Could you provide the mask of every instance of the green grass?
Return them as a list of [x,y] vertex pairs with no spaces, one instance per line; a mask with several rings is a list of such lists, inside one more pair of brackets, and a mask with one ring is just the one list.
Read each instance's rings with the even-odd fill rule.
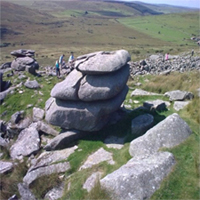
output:
[[180,145],[172,149],[167,149],[167,151],[171,152],[175,156],[176,162],[176,164],[173,170],[173,171],[165,180],[161,185],[161,188],[157,191],[154,194],[151,199],[199,199],[200,192],[199,178],[200,178],[199,174],[200,170],[199,149],[199,141],[200,143],[199,133],[195,132],[183,143]]
[[[5,113],[7,113],[5,115],[1,117],[1,119],[7,121],[10,119],[11,115],[18,111],[23,110],[25,111],[27,115],[32,115],[32,108],[34,107],[38,107],[42,109],[44,109],[45,105],[45,103],[48,99],[50,96],[50,92],[53,87],[58,81],[57,77],[36,77],[26,72],[25,75],[30,78],[31,81],[36,79],[41,87],[38,89],[32,89],[26,88],[23,84],[23,86],[14,90],[14,94],[10,94],[5,98],[4,102],[0,107],[0,114]],[[11,80],[12,86],[19,84],[20,80],[18,79],[17,78],[17,74],[12,77],[7,78],[5,72],[3,80]],[[30,104],[33,104],[33,107],[29,108],[26,107]],[[23,90],[23,93],[18,93]],[[60,78],[59,81],[61,81]]]
[[156,38],[169,42],[175,43],[179,45],[186,45],[193,46],[193,42],[189,40],[192,36],[193,35],[198,35],[198,25],[199,17],[198,13],[186,13],[182,14],[173,14],[154,16],[139,17],[133,18],[123,18],[119,19],[120,22],[125,25],[139,31],[148,35],[154,38]]

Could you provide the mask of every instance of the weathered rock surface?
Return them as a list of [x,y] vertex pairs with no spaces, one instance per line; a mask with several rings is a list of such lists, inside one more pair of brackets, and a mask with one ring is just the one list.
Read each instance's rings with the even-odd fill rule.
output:
[[36,200],[35,196],[33,194],[29,189],[27,185],[23,183],[20,183],[16,186],[18,186],[18,190],[22,200]]
[[79,171],[85,169],[90,168],[95,165],[100,163],[106,161],[110,164],[112,165],[115,164],[115,163],[112,157],[112,153],[111,153],[107,151],[102,148],[101,148],[94,153],[89,156],[85,162],[80,168]]
[[12,158],[13,159],[21,159],[25,156],[28,156],[35,153],[39,150],[40,146],[40,140],[38,132],[35,128],[31,127],[29,128],[27,128],[20,132],[20,133],[15,143],[11,146],[10,151],[10,155]]
[[172,91],[170,91],[165,93],[164,95],[170,98],[168,99],[171,101],[179,101],[190,100],[194,98],[194,96],[191,92],[176,90]]
[[71,154],[73,154],[78,147],[76,146],[72,146],[74,147],[64,149],[62,150],[58,150],[50,152],[44,152],[35,160],[33,165],[29,168],[28,172],[30,172],[39,168],[49,166],[56,162],[62,161],[67,159]]
[[42,120],[44,118],[45,112],[43,109],[34,107],[33,110],[33,121],[36,122]]
[[34,50],[28,49],[29,50],[25,49],[18,49],[20,50],[15,50],[10,53],[12,55],[16,57],[23,57],[30,56],[34,56],[35,52]]
[[158,112],[162,111],[167,110],[167,108],[170,104],[169,102],[158,99],[157,100],[151,101],[145,101],[143,104],[144,107],[151,111],[160,111]]
[[34,89],[40,88],[40,87],[39,83],[35,80],[31,81],[27,80],[24,84],[27,88]]
[[154,122],[154,117],[152,115],[148,114],[143,114],[145,115],[141,115],[133,119],[131,123],[131,130],[132,134],[136,136],[140,136],[142,135],[149,129],[153,126]]
[[24,118],[24,111],[18,111],[12,115],[10,121],[12,124],[16,124],[19,123],[20,120]]
[[178,111],[182,109],[190,103],[189,101],[175,101],[173,107],[176,111]]
[[60,149],[66,148],[68,146],[73,142],[78,139],[82,138],[85,135],[83,134],[82,134],[78,131],[67,131],[62,133],[61,133],[49,141],[47,145],[44,148],[45,150],[50,151]]
[[115,72],[107,74],[105,74],[97,76],[91,75],[87,75],[81,80],[80,87],[78,91],[78,97],[83,101],[89,101],[102,100],[109,99],[117,95],[124,87],[129,77],[129,65],[126,65],[126,66]]
[[83,78],[83,74],[75,69],[68,75],[64,81],[57,83],[51,91],[51,96],[58,99],[65,100],[78,100],[78,92],[80,80]]
[[102,173],[100,172],[96,172],[94,173],[89,177],[88,178],[85,182],[83,186],[83,190],[84,189],[88,190],[86,191],[89,192],[93,189],[95,185],[101,178],[102,177]]
[[37,131],[41,131],[43,133],[50,135],[56,136],[60,133],[54,129],[48,124],[47,124],[42,121],[38,121],[36,122],[31,124],[30,127],[35,127]]
[[96,74],[107,73],[112,72],[118,70],[125,65],[131,60],[130,54],[125,50],[117,50],[119,51],[107,52],[98,52],[78,57],[75,63],[75,68],[76,68],[83,73],[88,74]]
[[109,119],[111,113],[115,112],[121,105],[125,98],[128,91],[128,87],[126,85],[125,88],[115,97],[106,101],[100,101],[88,102],[78,101],[80,102],[74,101],[66,101],[50,98],[46,103],[46,115],[45,119],[46,119],[48,123],[53,124],[51,125],[59,126],[65,129],[74,129],[86,131],[92,131],[99,130],[108,123]]
[[134,96],[146,96],[149,95],[147,96],[156,95],[160,95],[158,93],[154,93],[150,92],[140,89],[136,89],[131,93],[131,97]]
[[160,153],[157,153],[148,157],[149,158],[141,159],[143,158],[137,159],[133,158],[126,164],[121,167],[117,170],[100,180],[101,187],[108,191],[111,196],[111,199],[115,200],[128,199],[136,199],[138,200],[149,199],[156,190],[159,189],[161,183],[164,178],[169,174],[172,169],[173,165],[175,164],[175,160],[172,154],[168,152],[164,152]]
[[0,159],[0,174],[1,174],[11,171],[13,167],[13,163],[12,162],[2,161]]
[[61,163],[53,164],[51,165],[38,168],[27,173],[23,179],[23,182],[28,185],[29,185],[35,180],[40,177],[47,175],[49,175],[55,173],[60,173],[65,172],[70,169],[70,165],[69,162],[63,162]]
[[44,198],[47,200],[56,200],[62,197],[64,192],[64,184],[60,184],[59,186],[55,187],[48,192],[45,196]]
[[186,139],[192,132],[188,125],[178,114],[175,113],[171,115],[146,132],[146,134],[132,141],[130,144],[129,152],[131,156],[135,157],[136,156],[143,156],[145,157],[157,152],[161,147],[171,148],[177,145],[178,145]]

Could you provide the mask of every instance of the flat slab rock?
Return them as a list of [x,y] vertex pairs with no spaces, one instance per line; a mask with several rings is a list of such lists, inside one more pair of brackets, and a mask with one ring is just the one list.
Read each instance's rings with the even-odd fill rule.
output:
[[84,164],[80,167],[79,171],[83,169],[85,169],[93,167],[93,166],[105,161],[106,161],[110,164],[112,165],[115,164],[115,163],[112,157],[112,153],[111,153],[107,151],[102,148],[101,148],[94,153],[88,157]]
[[76,140],[77,140],[83,137],[85,134],[82,133],[82,134],[78,131],[68,131],[61,133],[49,141],[45,147],[44,148],[45,150],[50,151],[60,149],[66,148],[68,146],[73,142]]
[[65,172],[70,169],[70,165],[69,162],[63,162],[61,163],[53,164],[49,166],[46,166],[38,168],[29,172],[27,172],[27,173],[23,179],[23,182],[27,184],[28,185],[29,185],[35,180],[40,177],[48,175],[55,173],[60,173]]
[[131,93],[131,97],[134,96],[148,96],[155,95],[159,95],[161,94],[149,92],[141,89],[136,89]]
[[0,159],[0,174],[1,174],[11,171],[13,167],[13,163],[12,162],[2,161]]
[[40,139],[38,131],[34,128],[33,127],[29,127],[20,132],[16,141],[11,147],[10,150],[10,155],[12,159],[21,159],[25,156],[28,156],[35,153],[39,150],[40,146]]
[[176,111],[178,111],[182,109],[190,103],[190,101],[175,101],[173,107]]
[[35,160],[33,165],[29,168],[28,172],[30,172],[36,169],[51,165],[56,162],[61,162],[59,161],[67,160],[68,157],[75,152],[75,151],[78,147],[76,146],[75,146],[61,150],[58,150],[50,152],[44,152]]
[[85,55],[78,57],[75,63],[75,68],[76,68],[80,71],[85,74],[100,74],[112,72],[118,70],[131,60],[131,56],[130,55],[127,51],[122,49],[123,50],[119,50],[111,52],[98,52],[90,54]]
[[100,180],[101,187],[107,191],[111,196],[111,200],[131,199],[138,200],[149,199],[155,191],[159,188],[162,181],[170,172],[175,163],[175,160],[172,154],[168,152],[159,152],[144,159],[142,158],[135,159],[131,159],[128,163],[124,165],[117,170]]
[[189,137],[192,132],[189,126],[188,125],[178,114],[174,113],[165,119],[149,130],[143,136],[139,137],[131,142],[130,145],[129,152],[131,156],[135,157],[139,156],[143,156],[145,157],[153,154],[154,153],[158,152],[159,149],[163,147],[170,148],[174,147],[174,146],[178,145]]
[[164,95],[170,98],[168,99],[171,101],[179,101],[190,100],[194,98],[194,96],[191,92],[178,90],[173,90],[175,91],[170,91],[165,93]]

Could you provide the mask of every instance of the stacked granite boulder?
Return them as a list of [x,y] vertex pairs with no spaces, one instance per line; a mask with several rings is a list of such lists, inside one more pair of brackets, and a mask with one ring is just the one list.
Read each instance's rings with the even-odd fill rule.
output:
[[39,68],[39,65],[35,59],[34,58],[35,51],[31,50],[21,49],[13,51],[11,53],[14,57],[17,57],[12,61],[11,65],[11,69],[12,68],[17,71],[25,71],[25,70],[34,75],[36,74],[36,70],[40,69]]
[[46,115],[46,119],[50,124],[61,127],[65,129],[74,129],[84,131],[94,131],[99,130],[105,126],[109,121],[114,112],[118,110],[123,102],[129,89],[126,84],[129,77],[129,65],[126,63],[130,61],[130,54],[125,50],[117,50],[119,51],[107,52],[96,52],[78,57],[75,63],[75,69],[67,76],[65,80],[55,85],[51,92],[51,96],[49,100],[47,100],[45,107]]

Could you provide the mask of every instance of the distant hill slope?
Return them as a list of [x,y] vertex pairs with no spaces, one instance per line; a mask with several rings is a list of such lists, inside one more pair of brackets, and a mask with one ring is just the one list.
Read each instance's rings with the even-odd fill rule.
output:
[[43,13],[39,11],[34,9],[28,8],[25,6],[19,5],[14,2],[14,3],[3,1],[0,2],[1,12],[1,20],[5,20],[9,21],[18,22],[23,20],[24,21],[32,21],[30,22],[46,20],[50,18],[54,17],[46,13]]

